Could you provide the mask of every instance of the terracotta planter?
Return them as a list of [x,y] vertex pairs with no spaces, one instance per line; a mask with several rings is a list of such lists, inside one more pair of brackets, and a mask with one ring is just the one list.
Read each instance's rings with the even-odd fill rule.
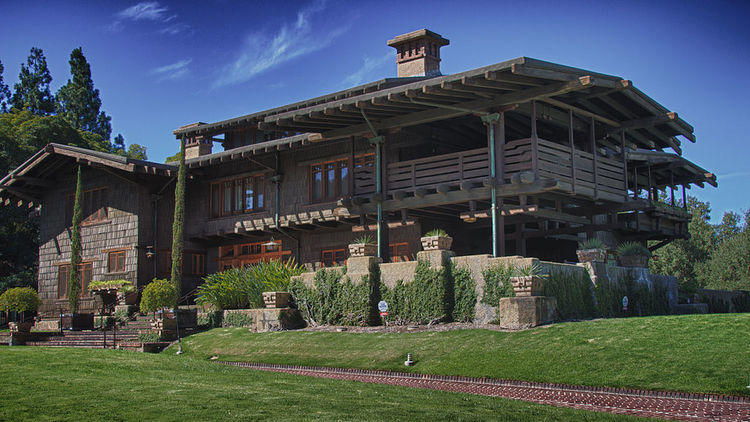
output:
[[590,262],[606,262],[607,258],[607,253],[605,249],[587,249],[583,250],[577,250],[577,254],[579,262],[583,263]]
[[377,252],[377,245],[372,243],[356,243],[352,244],[349,244],[349,253],[351,257],[376,256]]
[[34,322],[28,321],[26,322],[17,323],[15,322],[10,322],[9,325],[10,332],[14,333],[30,333],[31,329],[34,324]]
[[648,264],[650,257],[646,256],[638,255],[640,256],[622,256],[618,257],[619,264],[623,267],[635,267],[644,268],[648,267]]
[[290,293],[286,292],[263,292],[262,294],[263,298],[266,308],[285,308],[289,306],[290,298]]
[[537,276],[518,276],[514,277],[510,277],[510,282],[512,283],[514,290],[516,296],[542,296],[544,288],[544,278]]
[[453,241],[452,237],[448,236],[428,236],[424,237],[421,237],[421,241],[423,250],[450,250]]

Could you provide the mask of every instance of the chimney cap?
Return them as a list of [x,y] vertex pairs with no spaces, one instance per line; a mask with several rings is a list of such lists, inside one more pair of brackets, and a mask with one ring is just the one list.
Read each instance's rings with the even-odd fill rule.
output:
[[400,35],[395,37],[387,42],[387,46],[395,47],[405,42],[412,41],[424,38],[428,38],[431,39],[439,44],[439,46],[444,46],[449,44],[451,42],[449,40],[444,38],[440,35],[434,32],[427,29],[421,29],[415,31]]

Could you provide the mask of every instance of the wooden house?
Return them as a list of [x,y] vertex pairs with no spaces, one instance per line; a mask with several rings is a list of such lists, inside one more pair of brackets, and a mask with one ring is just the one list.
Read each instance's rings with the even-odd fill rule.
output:
[[[523,57],[452,75],[440,75],[440,48],[450,42],[432,31],[420,30],[394,38],[387,43],[396,49],[398,76],[288,105],[212,123],[196,123],[174,130],[175,137],[186,140],[187,187],[183,292],[190,292],[204,274],[261,260],[293,257],[310,268],[344,263],[349,242],[366,232],[375,233],[383,261],[411,260],[420,249],[420,236],[429,229],[443,228],[454,238],[453,249],[457,254],[527,255],[555,261],[574,260],[578,241],[597,235],[612,247],[624,240],[659,240],[658,246],[687,235],[688,212],[677,204],[691,185],[717,184],[715,176],[682,157],[681,141],[695,142],[693,127],[623,78]],[[175,166],[128,159],[68,146],[50,145],[0,181],[0,196],[6,205],[41,206],[39,289],[48,309],[64,306],[62,285],[69,256],[69,207],[75,166],[83,163],[88,215],[83,227],[84,260],[93,279],[130,278],[140,286],[169,273]]]

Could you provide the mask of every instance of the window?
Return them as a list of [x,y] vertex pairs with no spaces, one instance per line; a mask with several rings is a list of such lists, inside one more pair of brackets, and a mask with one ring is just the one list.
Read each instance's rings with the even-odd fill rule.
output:
[[350,164],[348,158],[333,161],[313,164],[310,168],[311,175],[310,176],[310,198],[311,202],[328,202],[349,195]]
[[282,250],[282,240],[275,240],[275,247],[266,243],[268,242],[260,242],[222,246],[219,247],[219,256],[218,261],[220,270],[224,270],[235,267],[242,267],[248,265],[254,264],[261,261],[281,260],[292,253],[288,250]]
[[191,253],[191,273],[189,274],[196,275],[205,275],[205,254],[197,253]]
[[166,278],[171,277],[171,269],[172,263],[170,250],[160,250],[157,254],[157,278]]
[[211,217],[218,217],[262,210],[264,207],[264,175],[257,175],[238,179],[228,180],[212,184],[210,190],[211,199],[210,200],[211,207],[210,212]]
[[108,253],[108,273],[114,273],[125,272],[126,251],[114,251]]
[[[106,204],[107,188],[103,187],[82,192],[81,200],[82,220],[82,224],[99,222],[107,219],[108,208]],[[66,221],[72,224],[72,217],[75,199],[75,194],[69,194],[66,206]]]
[[389,246],[391,250],[391,258],[392,262],[412,261],[409,255],[409,244],[405,242],[403,243],[390,244]]
[[334,250],[326,250],[322,251],[322,255],[321,260],[324,267],[329,267],[345,265],[346,263],[347,252],[346,249],[336,249]]
[[[61,264],[58,268],[58,298],[67,298],[67,293],[68,283],[70,275],[71,264]],[[92,279],[92,271],[93,267],[91,262],[87,262],[79,264],[79,272],[81,283],[81,296],[88,296],[88,287]]]

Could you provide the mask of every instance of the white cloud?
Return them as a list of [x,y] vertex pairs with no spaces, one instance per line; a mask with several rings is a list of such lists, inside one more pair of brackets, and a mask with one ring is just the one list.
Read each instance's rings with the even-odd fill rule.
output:
[[179,15],[173,14],[168,14],[169,8],[160,4],[159,2],[151,1],[147,1],[138,3],[122,10],[115,14],[115,20],[105,27],[108,32],[118,32],[124,29],[125,26],[124,21],[147,21],[163,23],[168,25],[157,31],[159,34],[176,35],[189,29],[189,25],[175,21]]
[[358,70],[344,78],[343,83],[346,87],[353,87],[362,84],[367,79],[372,79],[373,71],[379,68],[391,60],[394,56],[393,52],[388,52],[388,53],[378,58],[373,58],[366,56],[363,59],[363,65]]
[[117,13],[116,16],[121,19],[126,20],[135,20],[133,21],[143,20],[160,21],[164,20],[164,15],[168,8],[162,6],[157,2],[140,2]]
[[317,1],[310,6],[299,11],[294,22],[285,22],[271,38],[261,33],[255,33],[247,36],[240,52],[234,60],[221,68],[214,83],[214,87],[227,86],[245,82],[256,75],[290,60],[324,48],[348,29],[348,25],[336,27],[325,32],[319,30],[313,31],[311,19],[314,14],[325,9],[325,1]]
[[718,175],[717,178],[719,180],[724,180],[736,178],[741,178],[750,177],[750,172],[729,172],[731,173],[722,174]]
[[150,73],[156,76],[158,81],[171,80],[177,80],[187,75],[190,71],[188,66],[192,61],[192,59],[185,59],[180,61],[170,64],[152,69]]

